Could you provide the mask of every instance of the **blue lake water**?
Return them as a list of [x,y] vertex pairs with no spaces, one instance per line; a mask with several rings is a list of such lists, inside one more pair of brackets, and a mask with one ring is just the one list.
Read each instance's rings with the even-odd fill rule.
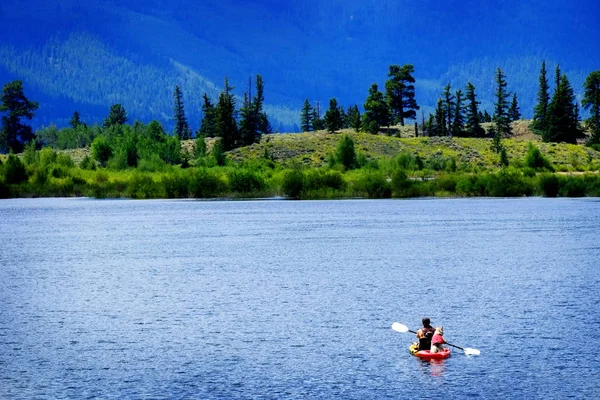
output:
[[[312,399],[453,398],[594,398],[600,391],[600,358],[596,337],[600,327],[600,203],[597,199],[528,199],[387,200],[327,201],[143,201],[71,199],[21,199],[0,201],[0,398],[198,398],[257,399],[306,398]],[[416,331],[424,314],[444,327],[447,342],[481,350],[480,357],[468,357],[457,350],[444,362],[425,363],[409,355],[407,348],[414,336],[393,331],[390,324],[400,321]]]

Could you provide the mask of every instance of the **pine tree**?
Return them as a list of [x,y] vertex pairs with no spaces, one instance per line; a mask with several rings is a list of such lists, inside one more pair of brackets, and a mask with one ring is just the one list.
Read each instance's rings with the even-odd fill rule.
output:
[[353,129],[357,132],[361,131],[361,115],[359,109],[357,105],[353,105],[355,106],[351,106],[348,110],[347,116],[347,123],[348,127]]
[[104,119],[103,126],[104,128],[108,128],[114,126],[120,126],[124,124],[128,119],[126,111],[124,107],[120,104],[113,104],[110,109],[108,117]]
[[235,98],[232,93],[233,88],[229,84],[228,78],[225,77],[224,88],[219,97],[215,112],[215,135],[221,139],[222,151],[228,151],[236,147],[239,142],[239,134],[236,122]]
[[301,112],[300,117],[300,124],[302,132],[310,132],[313,128],[312,124],[313,118],[313,108],[307,99],[305,99]]
[[512,101],[508,112],[508,116],[510,121],[516,121],[520,119],[521,115],[519,109],[516,91],[513,95]]
[[462,91],[459,89],[456,93],[455,97],[456,99],[455,103],[454,118],[452,125],[452,135],[461,135],[464,129],[465,119],[464,112],[464,108],[462,103],[464,99]]
[[324,118],[326,127],[329,133],[333,133],[343,127],[343,120],[340,111],[340,109],[337,104],[337,100],[333,97],[330,101],[329,109],[327,110]]
[[363,127],[371,133],[376,134],[382,126],[389,126],[391,121],[391,116],[389,108],[386,102],[385,102],[383,93],[379,91],[377,84],[373,84],[369,90],[369,94],[363,107],[365,111],[363,115]]
[[496,135],[500,135],[500,137],[510,135],[512,132],[510,124],[510,120],[508,114],[508,102],[507,100],[510,94],[506,90],[507,85],[503,71],[498,67],[495,78],[497,86],[496,88],[494,109],[495,119],[494,119]]
[[206,93],[203,96],[202,114],[203,114],[199,131],[199,135],[206,137],[215,137],[216,121],[216,110],[210,99]]
[[258,125],[257,134],[254,139],[255,142],[259,142],[262,134],[268,134],[272,133],[272,128],[268,119],[267,115],[264,111],[264,82],[261,75],[257,75],[255,83],[256,89],[256,94],[252,101],[253,111],[257,117],[258,121]]
[[252,106],[249,100],[247,93],[244,93],[243,101],[242,106],[240,110],[240,114],[239,131],[240,141],[237,145],[245,146],[249,145],[253,142],[257,127],[257,121],[255,120],[255,116],[252,109]]
[[468,103],[466,110],[466,129],[468,136],[473,137],[483,137],[485,134],[485,130],[481,127],[480,122],[484,115],[478,110],[478,105],[480,102],[476,100],[475,87],[470,83],[468,83],[466,89],[466,99]]
[[575,95],[566,75],[562,74],[559,84],[555,91],[548,108],[548,125],[547,130],[543,133],[542,137],[545,142],[563,142],[576,144],[578,138],[582,137],[582,133],[579,129],[577,118],[575,111]]
[[445,116],[446,126],[445,130],[446,134],[444,136],[447,134],[451,135],[452,131],[452,126],[456,104],[454,100],[456,98],[452,95],[451,90],[451,86],[449,82],[445,87],[442,95],[443,101],[443,105]]
[[83,125],[81,121],[79,112],[77,111],[75,111],[73,115],[69,121],[69,125],[74,129],[76,129],[80,126]]
[[488,122],[488,123],[492,122],[492,118],[488,112],[486,111],[488,110],[484,110],[484,118],[483,122]]
[[12,149],[15,152],[21,152],[25,144],[31,141],[35,136],[30,126],[20,123],[23,118],[30,120],[34,117],[34,111],[38,109],[39,105],[37,102],[31,101],[24,95],[23,85],[21,80],[15,80],[4,85],[0,99],[0,112],[8,113],[2,117],[2,128],[0,132],[0,151],[6,152]]
[[188,124],[187,119],[185,115],[181,88],[177,85],[176,85],[173,96],[174,98],[174,121],[175,119],[174,135],[181,140],[185,140],[190,138],[190,130]]
[[394,124],[400,123],[403,127],[406,119],[416,119],[416,111],[420,108],[417,104],[415,98],[415,88],[414,86],[415,80],[412,75],[414,72],[414,65],[408,64],[401,67],[397,65],[391,65],[389,68],[388,77],[390,77],[385,84],[386,93],[385,95],[386,101],[391,112]]
[[538,102],[534,109],[533,121],[531,126],[535,133],[539,133],[544,132],[547,128],[547,114],[550,98],[546,67],[545,61],[543,61],[540,73],[539,82],[539,88],[537,96]]
[[447,123],[446,118],[447,114],[445,108],[443,99],[438,99],[437,108],[436,106],[434,122],[432,129],[433,136],[448,136],[447,127]]
[[[243,105],[240,111],[241,117],[239,130],[240,140],[239,145],[247,146],[260,141],[262,134],[271,133],[271,128],[266,115],[263,110],[264,96],[264,83],[260,74],[256,76],[256,93],[253,99],[250,98],[248,93],[244,93]],[[249,93],[251,90],[251,83],[249,86]]]
[[590,112],[590,116],[586,121],[592,132],[592,136],[589,140],[590,144],[600,144],[600,70],[591,73],[586,79],[584,83],[584,96],[582,100],[582,107]]

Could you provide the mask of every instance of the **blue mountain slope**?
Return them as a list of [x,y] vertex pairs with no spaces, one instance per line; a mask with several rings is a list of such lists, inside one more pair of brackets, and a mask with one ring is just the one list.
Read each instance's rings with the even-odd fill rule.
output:
[[199,124],[201,94],[206,92],[215,99],[224,76],[228,76],[239,96],[247,89],[249,76],[261,73],[266,81],[265,95],[269,114],[278,130],[294,130],[299,108],[305,98],[327,104],[329,97],[336,97],[342,105],[363,104],[370,83],[384,84],[389,64],[415,64],[418,100],[426,114],[433,107],[444,85],[449,82],[457,89],[471,80],[475,85],[483,106],[491,110],[494,69],[499,66],[506,72],[510,90],[518,92],[523,116],[530,116],[535,100],[539,67],[544,58],[551,72],[558,62],[570,78],[577,93],[581,93],[581,84],[589,72],[600,68],[600,54],[598,48],[600,5],[597,0],[573,2],[552,0],[543,2],[507,0],[491,3],[472,0],[450,1],[337,0],[326,2],[311,0],[194,1],[188,0],[159,1],[63,0],[14,0],[0,8],[0,80],[22,78],[31,97],[42,101],[35,124],[64,123],[75,109],[83,110],[84,118],[91,122],[102,120],[112,102],[123,102],[131,117],[148,120],[156,118],[169,125],[172,112],[172,90],[177,83],[182,86],[188,115],[193,128]]

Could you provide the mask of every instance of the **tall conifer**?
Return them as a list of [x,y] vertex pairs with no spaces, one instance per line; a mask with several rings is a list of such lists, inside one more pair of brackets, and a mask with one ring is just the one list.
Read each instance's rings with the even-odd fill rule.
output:
[[543,61],[540,73],[539,82],[539,87],[537,97],[538,102],[534,109],[533,121],[531,126],[535,133],[541,133],[547,129],[547,114],[549,102],[550,101],[549,88],[545,61]]
[[473,137],[483,137],[485,134],[485,130],[481,127],[480,122],[483,115],[478,109],[478,104],[481,104],[476,98],[475,89],[474,85],[469,82],[466,87],[466,98],[467,102],[466,113],[466,129],[468,136]]
[[312,124],[313,118],[313,108],[308,100],[309,99],[305,99],[303,106],[301,110],[300,119],[301,124],[300,125],[302,132],[310,132],[313,128]]
[[173,96],[174,96],[174,118],[175,122],[174,135],[178,137],[180,140],[184,140],[189,139],[191,135],[186,116],[185,115],[181,88],[177,85],[176,85]]
[[494,113],[495,117],[494,119],[496,135],[504,136],[509,135],[512,133],[509,116],[508,115],[508,98],[510,94],[506,89],[507,85],[503,71],[498,67],[495,78],[497,85],[495,95]]

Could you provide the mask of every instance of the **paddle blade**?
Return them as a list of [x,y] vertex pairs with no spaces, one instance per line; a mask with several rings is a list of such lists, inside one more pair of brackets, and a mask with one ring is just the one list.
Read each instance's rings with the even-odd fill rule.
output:
[[409,328],[405,325],[401,324],[397,322],[394,322],[392,325],[392,329],[395,331],[403,333],[405,333],[409,331]]
[[471,355],[475,355],[479,356],[480,354],[480,350],[471,348],[464,348],[464,353],[469,356]]

